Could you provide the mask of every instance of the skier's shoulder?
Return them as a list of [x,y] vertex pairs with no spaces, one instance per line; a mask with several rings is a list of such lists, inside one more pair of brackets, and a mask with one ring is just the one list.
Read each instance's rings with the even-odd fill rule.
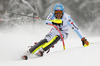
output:
[[63,19],[68,20],[70,19],[70,15],[64,12],[63,17]]
[[50,12],[48,16],[53,16],[54,14],[54,12]]
[[48,21],[49,20],[53,17],[51,16],[54,16],[54,12],[53,12],[49,13],[49,15],[47,17]]
[[64,12],[64,17],[68,17],[66,18],[70,17],[70,15]]

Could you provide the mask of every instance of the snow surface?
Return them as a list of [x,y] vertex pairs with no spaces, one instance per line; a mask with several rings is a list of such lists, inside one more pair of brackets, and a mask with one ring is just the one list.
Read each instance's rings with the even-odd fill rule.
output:
[[86,47],[83,47],[80,39],[77,35],[78,34],[74,33],[71,29],[70,34],[67,40],[65,40],[66,50],[63,50],[63,47],[62,42],[58,42],[55,46],[55,47],[51,49],[51,52],[47,54],[45,53],[43,57],[30,59],[28,60],[22,60],[21,58],[21,54],[22,56],[24,52],[28,50],[28,46],[30,46],[34,44],[34,42],[39,41],[44,38],[44,37],[49,31],[51,27],[50,26],[42,25],[32,25],[28,24],[30,25],[21,25],[16,27],[9,31],[1,31],[0,34],[0,66],[42,66],[40,65],[45,66],[100,66],[100,37],[89,37],[87,36],[88,41],[91,43],[90,46]]

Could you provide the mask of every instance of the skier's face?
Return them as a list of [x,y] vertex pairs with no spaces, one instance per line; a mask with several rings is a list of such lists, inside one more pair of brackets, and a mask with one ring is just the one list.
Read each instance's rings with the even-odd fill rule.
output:
[[61,19],[62,15],[63,14],[55,14],[55,16],[57,19]]
[[55,16],[57,19],[61,19],[62,17],[62,11],[55,11]]

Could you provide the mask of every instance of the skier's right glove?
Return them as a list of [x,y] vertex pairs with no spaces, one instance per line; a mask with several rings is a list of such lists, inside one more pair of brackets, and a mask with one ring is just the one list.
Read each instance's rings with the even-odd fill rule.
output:
[[82,41],[82,45],[85,47],[89,46],[89,41],[88,43],[87,38],[86,40],[84,36],[81,40]]

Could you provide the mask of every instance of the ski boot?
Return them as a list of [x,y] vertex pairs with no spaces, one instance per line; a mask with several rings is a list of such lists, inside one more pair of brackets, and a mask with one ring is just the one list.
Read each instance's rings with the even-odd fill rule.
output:
[[24,60],[28,60],[28,58],[25,54],[24,56],[22,56],[23,61]]

